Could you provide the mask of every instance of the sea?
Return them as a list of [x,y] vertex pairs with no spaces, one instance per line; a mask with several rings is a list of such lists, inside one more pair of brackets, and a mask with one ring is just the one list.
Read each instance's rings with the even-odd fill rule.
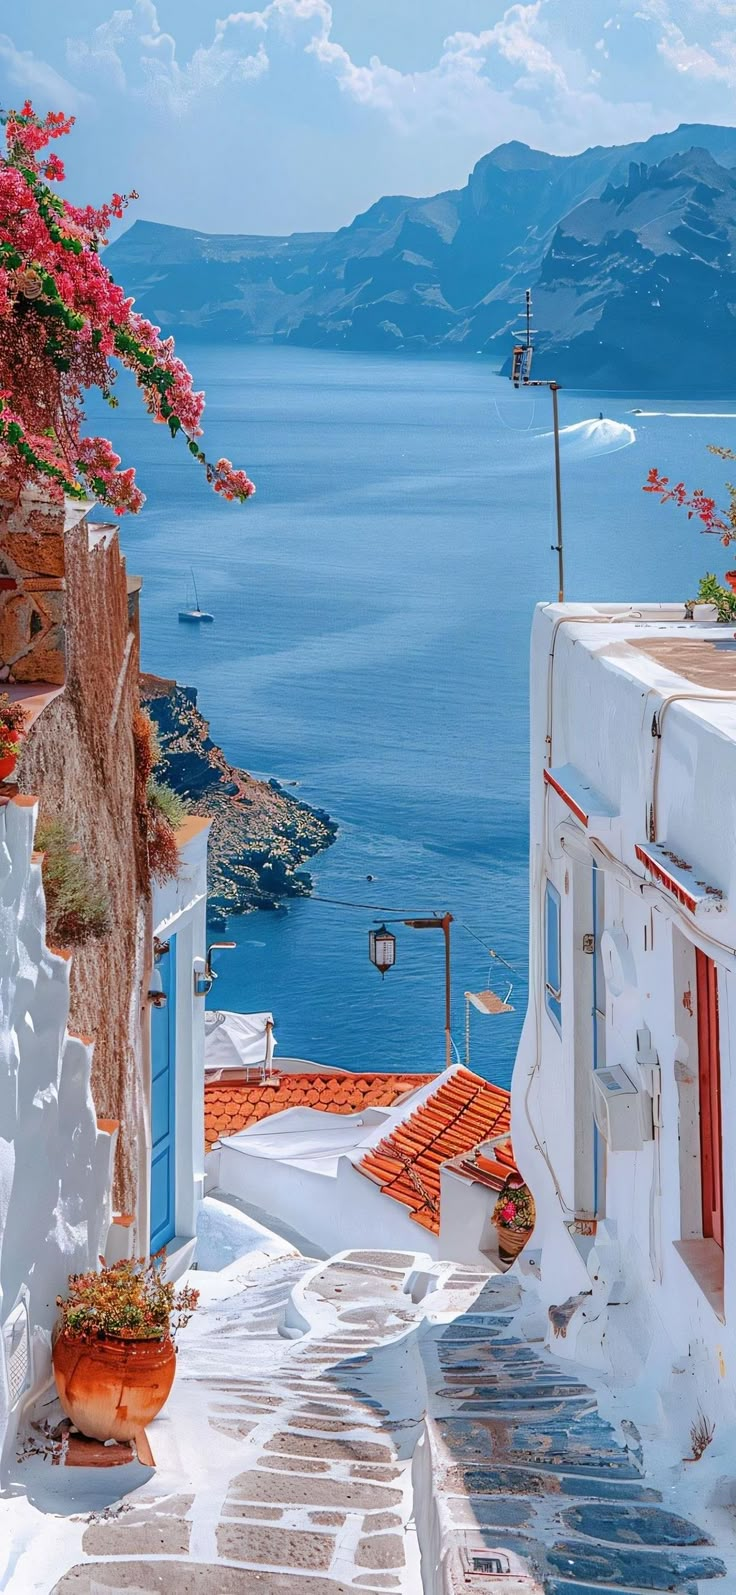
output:
[[[274,1012],[279,1052],[357,1070],[430,1072],[444,1063],[444,959],[441,933],[405,927],[404,919],[452,913],[452,1027],[457,1056],[489,1080],[508,1085],[527,1000],[528,658],[533,606],[557,597],[551,400],[547,390],[514,391],[485,361],[181,343],[180,351],[207,394],[206,447],[249,470],[258,495],[242,508],[215,498],[183,445],[151,423],[130,381],[121,379],[117,412],[92,415],[136,471],[148,498],[143,513],[120,524],[129,570],[142,575],[142,666],[196,688],[202,711],[229,760],[327,810],[339,825],[338,841],[310,864],[314,896],[228,922],[235,949],[217,953],[213,1008]],[[727,471],[706,446],[735,442],[736,401],[697,403],[648,396],[562,391],[560,403],[567,598],[597,601],[683,600],[694,593],[700,573],[725,570],[728,553],[681,514],[641,492],[650,466],[693,486],[720,489]],[[382,979],[367,957],[369,931],[385,921],[396,937],[396,966]],[[178,623],[192,567],[212,624],[198,629]],[[468,1003],[464,994],[489,989],[505,1000],[509,1011],[489,1017]]]

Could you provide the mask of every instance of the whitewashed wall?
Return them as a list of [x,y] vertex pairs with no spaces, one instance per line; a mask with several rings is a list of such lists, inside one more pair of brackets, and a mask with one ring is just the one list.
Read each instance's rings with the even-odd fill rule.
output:
[[[736,1183],[730,1177],[736,1142],[736,957],[736,793],[736,704],[678,703],[668,713],[662,742],[657,835],[726,894],[727,909],[697,920],[646,879],[633,849],[646,839],[654,753],[652,717],[666,695],[689,687],[635,647],[637,638],[670,630],[683,613],[662,605],[636,626],[621,620],[555,626],[562,615],[593,614],[593,606],[548,607],[537,612],[532,640],[530,1001],[512,1083],[513,1138],[516,1157],[535,1196],[538,1218],[535,1240],[543,1305],[554,1308],[576,1297],[565,1338],[551,1336],[556,1352],[576,1355],[629,1381],[646,1384],[682,1432],[684,1446],[698,1406],[713,1416],[733,1408],[736,1391]],[[603,1183],[605,1219],[593,1240],[575,1233],[575,1215],[582,1209],[592,1121],[591,957],[582,951],[582,933],[593,930],[587,838],[597,831],[614,860],[603,860],[606,929],[615,934],[623,956],[623,989],[606,991],[605,1064],[634,1066],[637,1028],[648,1026],[661,1069],[661,1132],[639,1152],[606,1152]],[[697,1033],[686,1006],[695,1002],[694,946],[714,957],[719,971],[722,1114],[724,1146],[724,1310],[685,1264],[677,1244],[698,1233],[699,1176],[686,1116],[697,1093]],[[575,766],[615,811],[608,825],[591,820],[587,833],[560,798],[543,785],[551,707],[552,767]],[[563,1024],[560,1038],[544,1007],[544,880],[557,886],[562,904]],[[548,677],[554,643],[553,682]]]
[[[104,1244],[110,1220],[111,1138],[98,1130],[90,1086],[91,1044],[66,1032],[69,1003],[69,961],[50,952],[45,943],[45,907],[39,862],[32,853],[37,807],[30,799],[16,799],[0,807],[0,1318],[4,1332],[0,1338],[0,1470],[5,1476],[13,1458],[17,1428],[24,1406],[50,1380],[50,1337],[56,1315],[55,1296],[64,1290],[69,1274],[94,1266]],[[16,1307],[27,1307],[29,1367],[27,1386],[12,1403],[9,1379],[9,1321]],[[12,1368],[22,1351],[23,1328],[17,1330]]]
[[[248,1154],[246,1133],[239,1142],[225,1140],[211,1158],[218,1161],[218,1184],[223,1191],[255,1205],[314,1243],[328,1255],[345,1249],[378,1247],[427,1251],[432,1257],[440,1256],[439,1239],[412,1220],[407,1207],[382,1193],[381,1188],[355,1168],[349,1156],[339,1156],[333,1174],[321,1173],[285,1159]],[[334,1120],[334,1116],[308,1109],[288,1111],[269,1120],[270,1126],[296,1117]],[[368,1110],[362,1117],[366,1126],[384,1116]]]

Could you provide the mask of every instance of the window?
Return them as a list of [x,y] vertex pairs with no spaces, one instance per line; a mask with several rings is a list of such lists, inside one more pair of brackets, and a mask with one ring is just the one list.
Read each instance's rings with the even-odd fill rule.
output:
[[558,891],[551,883],[547,882],[545,900],[545,1003],[547,1011],[557,1030],[561,1035],[561,899]]

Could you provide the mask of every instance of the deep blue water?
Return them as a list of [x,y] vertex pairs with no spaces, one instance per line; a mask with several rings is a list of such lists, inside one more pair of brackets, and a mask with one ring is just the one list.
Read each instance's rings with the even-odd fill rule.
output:
[[[103,421],[149,496],[144,512],[121,527],[130,569],[142,575],[143,666],[195,686],[214,735],[232,761],[260,774],[298,782],[298,795],[327,809],[341,825],[339,841],[312,864],[317,893],[408,913],[453,912],[454,1039],[464,1052],[464,991],[489,984],[489,958],[465,925],[518,969],[509,1016],[472,1019],[472,1066],[503,1084],[509,1080],[526,999],[527,867],[527,655],[533,604],[556,595],[549,395],[517,394],[483,364],[278,349],[197,347],[184,353],[208,395],[206,446],[246,467],[259,485],[256,499],[242,509],[218,501],[185,451],[149,422],[136,396],[121,384],[121,409]],[[213,1005],[275,1012],[281,1051],[356,1068],[425,1070],[443,1063],[443,969],[441,936],[397,927],[397,966],[383,982],[367,961],[368,930],[380,914],[306,900],[229,922],[238,950],[220,954]],[[733,424],[704,414],[736,407],[562,393],[562,426],[604,415],[637,428],[636,443],[616,451],[602,434],[563,436],[568,597],[595,600],[672,600],[691,595],[701,571],[726,566],[721,547],[640,491],[650,464],[696,485],[720,483],[724,470],[704,453],[707,442],[733,442]],[[176,621],[191,563],[196,566],[201,601],[216,623],[197,632]],[[700,410],[696,419],[631,415],[636,404],[648,410]],[[505,996],[507,979],[497,966],[490,982]]]

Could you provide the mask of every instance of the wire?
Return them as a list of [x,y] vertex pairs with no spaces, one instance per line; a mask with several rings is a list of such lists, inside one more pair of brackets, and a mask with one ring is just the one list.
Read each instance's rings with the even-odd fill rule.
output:
[[393,914],[409,917],[429,917],[435,911],[419,910],[405,910],[394,906],[380,905],[373,903],[360,903],[347,900],[335,899],[314,894],[310,894],[309,901],[359,910],[369,910],[380,913]]
[[482,946],[490,958],[500,963],[512,973],[519,978],[523,979],[525,978],[522,972],[518,970],[493,948],[489,948],[485,939],[480,936],[462,921],[458,921],[459,926],[470,936]]
[[534,394],[533,398],[531,415],[530,419],[525,427],[515,426],[511,425],[505,421],[499,409],[498,400],[494,398],[494,403],[498,419],[504,429],[519,432],[528,432],[533,427],[536,410],[536,397]]
[[[382,905],[371,903],[355,902],[351,900],[336,899],[315,894],[310,894],[310,901],[357,910],[365,910],[381,913],[401,916],[401,922],[410,917],[435,917],[439,920],[442,916],[435,911],[400,909],[396,906]],[[520,978],[525,978],[522,972],[518,970],[499,953],[488,946],[486,941],[461,920],[456,920],[455,923],[483,947],[490,958],[500,963],[513,974]]]

